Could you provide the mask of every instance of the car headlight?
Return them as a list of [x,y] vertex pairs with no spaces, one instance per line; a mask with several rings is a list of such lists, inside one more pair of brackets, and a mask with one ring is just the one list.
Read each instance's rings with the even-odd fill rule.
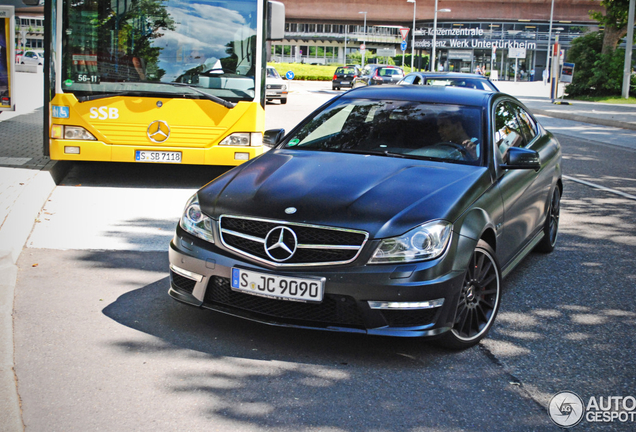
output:
[[427,223],[416,228],[398,237],[384,239],[378,247],[368,264],[400,263],[418,261],[437,258],[445,251],[452,233],[452,225],[445,221],[440,220]]
[[187,232],[193,235],[209,242],[214,243],[212,228],[212,220],[203,214],[199,205],[197,193],[190,198],[185,207],[184,212],[180,220],[180,226]]

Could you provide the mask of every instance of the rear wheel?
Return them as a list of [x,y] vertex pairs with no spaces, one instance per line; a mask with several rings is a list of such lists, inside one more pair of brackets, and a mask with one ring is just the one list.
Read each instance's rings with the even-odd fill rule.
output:
[[558,185],[554,190],[550,204],[550,206],[543,229],[544,233],[543,239],[537,244],[536,249],[538,252],[550,253],[555,250],[558,235],[560,212],[560,202],[561,194]]
[[455,318],[452,329],[441,336],[439,342],[444,347],[457,350],[469,348],[475,345],[486,336],[493,324],[499,308],[501,293],[501,272],[493,250],[485,241],[480,240],[477,245],[469,262],[465,275],[463,284],[456,307]]

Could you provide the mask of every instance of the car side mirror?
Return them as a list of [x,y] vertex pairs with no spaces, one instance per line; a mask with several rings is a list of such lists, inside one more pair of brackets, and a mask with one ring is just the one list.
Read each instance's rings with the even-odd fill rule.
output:
[[524,148],[516,147],[509,147],[503,157],[503,163],[500,168],[507,169],[531,169],[538,171],[541,167],[539,154],[536,151]]
[[271,129],[273,130],[268,130],[264,132],[263,139],[263,144],[268,147],[272,148],[277,146],[282,140],[285,135],[285,129]]

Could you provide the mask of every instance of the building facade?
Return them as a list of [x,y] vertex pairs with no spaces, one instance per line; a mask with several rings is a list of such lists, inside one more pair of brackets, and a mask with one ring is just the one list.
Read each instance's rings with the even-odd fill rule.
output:
[[[435,29],[435,0],[409,2],[405,0],[367,1],[344,4],[329,0],[317,2],[310,0],[283,0],[286,8],[286,25],[285,40],[272,43],[271,60],[278,62],[301,62],[321,64],[346,63],[348,54],[360,52],[363,46],[370,53],[389,56],[402,54],[403,41],[400,28],[409,28],[404,54],[416,54],[415,68],[428,69],[427,58],[431,54],[434,36],[436,41],[436,70],[474,72],[478,67],[496,79],[540,79],[547,62],[548,50],[557,37],[563,50],[567,50],[573,39],[590,31],[598,30],[598,24],[589,17],[589,10],[602,10],[598,1],[580,0],[496,1],[438,1],[437,25]],[[415,20],[414,45],[412,29]]]

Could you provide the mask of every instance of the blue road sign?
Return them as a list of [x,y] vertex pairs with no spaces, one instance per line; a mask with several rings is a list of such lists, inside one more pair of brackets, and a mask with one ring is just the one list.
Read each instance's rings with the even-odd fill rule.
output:
[[295,75],[292,71],[288,71],[286,74],[286,78],[289,80],[293,80],[295,76]]
[[401,49],[402,51],[406,51],[407,47],[407,41],[402,41],[401,44]]

